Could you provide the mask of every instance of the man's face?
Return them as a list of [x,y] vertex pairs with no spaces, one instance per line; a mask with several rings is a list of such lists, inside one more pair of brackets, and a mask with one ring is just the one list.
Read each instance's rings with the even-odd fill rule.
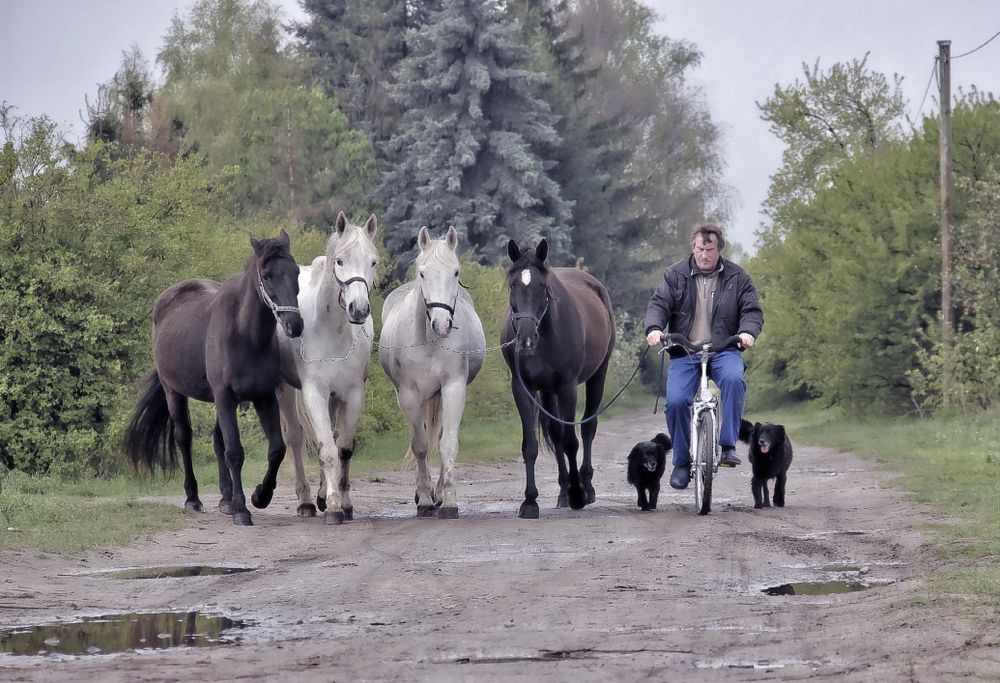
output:
[[705,271],[713,270],[717,267],[720,256],[717,239],[715,235],[709,235],[706,240],[700,233],[694,238],[693,253],[696,264],[699,269]]

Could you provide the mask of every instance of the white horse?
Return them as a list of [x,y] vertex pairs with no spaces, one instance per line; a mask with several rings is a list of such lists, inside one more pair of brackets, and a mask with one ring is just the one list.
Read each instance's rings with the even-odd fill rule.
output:
[[[340,212],[337,218],[335,231],[329,238],[324,255],[314,259],[311,266],[300,266],[299,304],[305,327],[301,339],[291,339],[282,334],[278,335],[283,373],[288,383],[278,392],[285,441],[294,461],[299,516],[314,517],[318,506],[327,523],[338,524],[353,518],[353,506],[350,499],[349,463],[354,451],[356,427],[365,399],[364,387],[374,334],[369,296],[379,255],[373,240],[378,228],[376,216],[372,214],[363,227],[349,224],[344,213]],[[315,507],[312,502],[303,464],[303,432],[317,445],[322,468]],[[339,433],[334,436],[340,418]]]
[[[459,448],[458,435],[466,398],[466,389],[481,369],[486,346],[483,328],[470,296],[459,284],[460,262],[456,255],[457,233],[451,226],[443,239],[431,240],[426,226],[420,229],[417,240],[420,252],[416,260],[416,278],[390,293],[384,304],[379,349],[379,361],[396,389],[398,405],[410,423],[411,439],[407,456],[415,457],[417,464],[417,486],[415,498],[418,516],[432,516],[437,505],[442,518],[458,517],[454,470]],[[432,490],[426,459],[436,442],[440,445],[441,468],[436,490]]]

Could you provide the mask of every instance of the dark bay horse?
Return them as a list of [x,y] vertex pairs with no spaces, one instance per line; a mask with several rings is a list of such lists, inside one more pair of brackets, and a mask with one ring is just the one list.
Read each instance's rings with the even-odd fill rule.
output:
[[[526,476],[525,500],[520,507],[519,518],[537,518],[539,513],[534,467],[537,455],[536,416],[546,442],[556,456],[560,489],[557,506],[579,509],[596,500],[592,480],[591,446],[597,427],[596,413],[602,399],[608,367],[615,341],[613,310],[607,290],[599,280],[579,269],[552,267],[547,262],[547,241],[542,239],[534,252],[522,251],[512,239],[508,244],[508,254],[512,262],[507,271],[509,303],[501,333],[504,358],[511,370],[512,391],[522,424],[522,452]],[[535,400],[547,412],[565,422],[572,423],[576,420],[577,385],[586,383],[584,421],[581,427],[583,458],[578,471],[576,458],[579,446],[574,426],[554,420],[536,407]]]
[[192,431],[187,399],[214,402],[217,414],[213,438],[222,497],[218,507],[223,514],[232,514],[235,525],[252,525],[252,518],[246,507],[241,475],[244,456],[237,421],[237,406],[246,401],[253,403],[268,442],[268,465],[265,477],[252,496],[253,505],[261,509],[270,503],[285,448],[281,432],[276,389],[280,383],[278,346],[275,331],[279,320],[286,335],[297,338],[304,328],[297,304],[299,269],[291,255],[288,235],[283,229],[278,239],[250,240],[253,250],[244,270],[221,283],[210,280],[187,280],[169,288],[157,298],[153,313],[154,370],[146,377],[146,388],[125,431],[124,448],[134,468],[153,469],[158,465],[166,469],[176,466],[176,447],[180,447],[184,467],[185,509],[203,511],[191,459]]

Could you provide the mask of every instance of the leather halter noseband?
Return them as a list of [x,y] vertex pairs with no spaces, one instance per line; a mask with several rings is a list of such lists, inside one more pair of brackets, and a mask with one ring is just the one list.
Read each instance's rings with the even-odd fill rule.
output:
[[296,306],[277,305],[268,293],[264,285],[261,273],[258,267],[257,271],[258,279],[258,292],[262,301],[272,312],[276,321],[280,322],[278,317],[278,313],[287,312],[300,314],[300,309]]
[[548,288],[546,287],[545,296],[546,294],[545,305],[540,315],[536,316],[531,313],[523,313],[515,312],[512,308],[511,322],[515,335],[515,337],[518,336],[515,321],[522,319],[527,319],[533,322],[537,331],[540,326],[542,321],[546,315],[551,298]]
[[334,279],[340,287],[338,298],[338,303],[344,312],[348,314],[348,322],[357,325],[362,325],[365,321],[357,322],[353,320],[348,312],[343,298],[343,294],[347,286],[355,282],[362,282],[365,286],[366,290],[366,294],[370,300],[370,288],[365,278],[360,276],[355,276],[343,281],[338,277],[334,267],[333,272]]

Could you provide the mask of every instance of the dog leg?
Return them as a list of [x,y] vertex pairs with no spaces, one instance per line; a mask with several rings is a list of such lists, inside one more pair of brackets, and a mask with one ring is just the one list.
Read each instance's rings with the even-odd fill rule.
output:
[[776,483],[775,481],[773,500],[775,506],[780,507],[784,507],[785,501],[785,495],[786,475],[783,474],[776,477]]
[[658,494],[660,488],[658,482],[650,487],[649,494],[649,510],[655,510],[657,506]]
[[766,508],[771,506],[769,496],[768,483],[768,479],[765,478],[761,480],[761,485],[763,505],[762,506]]
[[640,485],[637,485],[637,505],[641,510],[646,511],[648,507],[646,492],[644,487]]
[[754,476],[751,481],[751,487],[754,500],[754,509],[761,509],[763,506],[761,490],[762,486],[762,480]]

